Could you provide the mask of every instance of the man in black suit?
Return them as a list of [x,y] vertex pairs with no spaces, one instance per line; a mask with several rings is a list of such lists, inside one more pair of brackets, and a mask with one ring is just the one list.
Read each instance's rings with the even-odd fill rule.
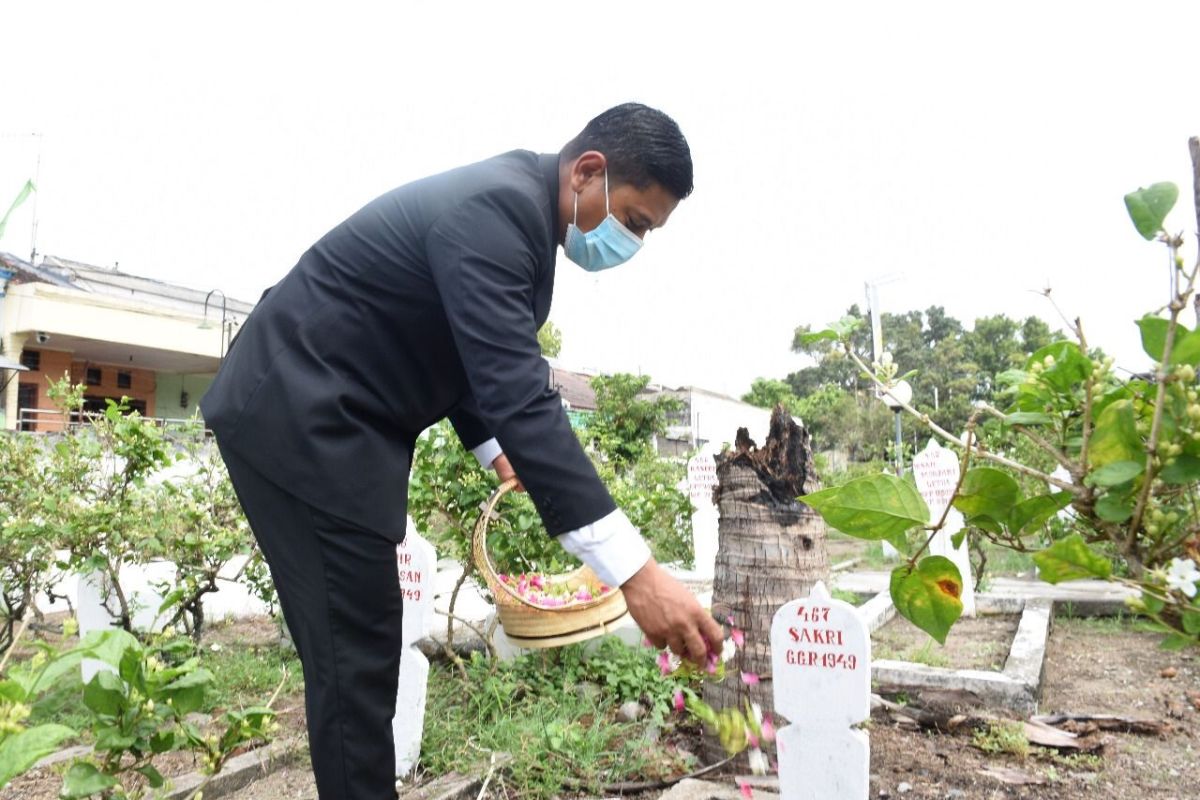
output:
[[271,571],[303,665],[313,766],[321,798],[392,798],[395,765],[390,725],[396,696],[402,610],[394,548],[405,534],[407,482],[415,439],[428,426],[448,416],[464,444],[503,479],[519,475],[549,533],[624,593],[631,614],[651,641],[700,663],[710,648],[719,648],[723,632],[688,591],[658,567],[640,536],[614,503],[572,432],[535,336],[549,314],[557,247],[586,270],[615,267],[638,250],[646,233],[665,224],[677,204],[693,190],[690,150],[677,125],[660,111],[629,103],[596,116],[558,155],[517,151],[402,186],[369,203],[314,244],[250,314],[201,405]]

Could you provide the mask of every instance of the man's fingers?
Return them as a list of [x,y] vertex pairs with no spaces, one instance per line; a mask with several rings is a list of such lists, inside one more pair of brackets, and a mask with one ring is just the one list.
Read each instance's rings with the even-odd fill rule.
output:
[[702,621],[701,635],[716,649],[720,649],[725,637],[725,632],[723,627],[714,621],[711,617],[706,615]]
[[686,632],[686,644],[689,660],[700,666],[704,666],[707,660],[708,648],[699,630],[693,628]]
[[684,639],[674,634],[668,641],[668,647],[672,653],[681,658],[685,658],[687,655],[686,645]]

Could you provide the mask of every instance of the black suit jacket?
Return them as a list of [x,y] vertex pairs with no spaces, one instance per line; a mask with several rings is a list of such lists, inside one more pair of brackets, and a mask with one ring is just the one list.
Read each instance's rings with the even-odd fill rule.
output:
[[250,314],[201,405],[206,422],[220,440],[273,482],[314,506],[400,541],[404,536],[408,476],[415,439],[425,428],[448,415],[468,449],[495,436],[523,481],[551,535],[584,526],[614,510],[614,504],[572,431],[535,336],[549,314],[557,243],[558,156],[516,151],[402,186],[369,203],[314,244]]

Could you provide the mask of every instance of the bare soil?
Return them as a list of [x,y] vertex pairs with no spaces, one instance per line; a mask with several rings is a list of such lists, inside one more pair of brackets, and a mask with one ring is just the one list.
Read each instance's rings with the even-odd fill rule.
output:
[[[945,735],[907,730],[877,719],[871,726],[871,798],[898,798],[902,782],[910,785],[904,797],[991,800],[1001,798],[1119,800],[1150,798],[1189,800],[1200,797],[1200,711],[1187,693],[1200,698],[1200,652],[1172,653],[1159,649],[1160,635],[1135,630],[1131,624],[1110,621],[1057,619],[1049,641],[1041,713],[1084,713],[1147,717],[1167,722],[1170,728],[1162,737],[1113,732],[1092,734],[1102,745],[1094,758],[1071,758],[1040,750],[1025,758],[1002,754],[990,755],[973,746],[971,734]],[[1005,775],[1005,780],[982,773],[986,768]],[[1024,779],[1041,782],[1031,786],[1010,782]]]
[[974,618],[963,618],[954,624],[944,645],[940,645],[927,634],[908,621],[898,616],[872,634],[872,658],[877,659],[890,659],[916,662],[937,667],[999,671],[1003,670],[1020,618],[1018,614],[1006,615],[981,615]]

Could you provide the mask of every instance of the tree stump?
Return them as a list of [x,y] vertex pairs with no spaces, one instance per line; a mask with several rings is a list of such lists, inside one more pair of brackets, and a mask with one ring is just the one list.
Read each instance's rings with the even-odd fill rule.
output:
[[[770,635],[773,614],[785,603],[808,596],[816,582],[829,579],[829,563],[824,522],[817,513],[795,498],[821,489],[813,463],[809,434],[780,406],[773,411],[767,441],[761,449],[750,439],[745,428],[739,429],[733,450],[717,457],[718,484],[713,493],[719,510],[718,539],[713,598],[713,614],[724,623],[729,616],[745,634],[745,646],[727,666],[727,679],[721,683],[704,683],[703,698],[712,708],[743,707],[745,698],[760,705],[765,713],[773,712]],[[726,756],[714,736],[705,740],[704,756],[710,763]],[[761,683],[749,686],[739,678],[742,672],[758,674]]]

